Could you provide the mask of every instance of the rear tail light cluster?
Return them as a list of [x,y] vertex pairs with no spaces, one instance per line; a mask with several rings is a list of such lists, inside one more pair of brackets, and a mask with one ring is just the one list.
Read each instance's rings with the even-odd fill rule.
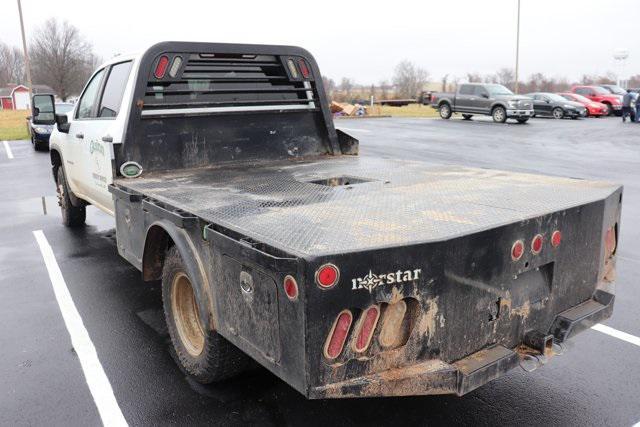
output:
[[287,58],[286,61],[286,66],[289,72],[290,77],[294,79],[308,79],[312,77],[310,68],[306,60],[302,58]]
[[[324,349],[324,357],[330,360],[338,358],[345,349],[348,340],[351,344],[345,352],[353,357],[359,357],[369,350],[373,352],[391,350],[405,345],[408,340],[419,304],[411,298],[390,304],[385,303],[373,304],[358,314],[347,309],[340,312],[334,321],[325,342]],[[358,317],[352,329],[353,317]]]
[[[175,56],[171,62],[168,55],[162,55],[158,60],[153,74],[156,79],[160,79],[164,78],[167,73],[167,70],[169,70],[169,76],[175,79],[180,69],[183,61],[181,56]],[[170,61],[172,65],[169,67]]]
[[[513,261],[517,261],[522,258],[525,252],[525,244],[523,240],[517,240],[512,244],[511,251],[511,257]],[[532,239],[530,245],[530,250],[532,254],[537,255],[541,253],[544,247],[545,240],[542,234],[536,234]],[[560,246],[562,239],[562,232],[556,229],[551,235],[550,241],[550,245],[555,248]]]

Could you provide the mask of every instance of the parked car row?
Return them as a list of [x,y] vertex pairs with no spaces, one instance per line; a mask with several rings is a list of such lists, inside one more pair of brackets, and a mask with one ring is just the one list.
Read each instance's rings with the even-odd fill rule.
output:
[[620,115],[622,110],[622,96],[620,92],[625,92],[621,87],[614,85],[595,86],[591,85],[578,85],[571,88],[570,92],[557,93],[543,92],[536,92],[523,95],[516,95],[503,85],[478,83],[466,83],[458,86],[457,91],[453,93],[442,92],[430,94],[430,105],[439,111],[441,118],[448,119],[455,113],[461,113],[464,119],[469,120],[476,114],[493,116],[493,121],[503,123],[510,118],[516,119],[520,123],[525,123],[529,118],[537,116],[546,116],[558,119],[567,118],[576,119],[589,116],[598,117],[613,114]]

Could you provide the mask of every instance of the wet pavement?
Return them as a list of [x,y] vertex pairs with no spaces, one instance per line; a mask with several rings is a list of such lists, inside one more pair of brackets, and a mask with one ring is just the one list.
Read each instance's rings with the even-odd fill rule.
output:
[[[62,227],[47,153],[34,152],[27,141],[9,141],[13,159],[0,147],[0,316],[0,425],[99,425],[101,420],[64,322],[33,230],[42,230],[50,244],[65,281],[126,421],[132,425],[166,424],[263,425],[497,425],[605,425],[630,426],[640,421],[640,347],[594,330],[585,331],[569,344],[566,352],[532,373],[515,371],[463,397],[444,396],[328,401],[309,401],[266,370],[259,369],[222,384],[202,386],[189,381],[175,365],[163,317],[159,284],[142,282],[139,272],[116,254],[114,219],[90,206],[86,227],[75,231]],[[395,119],[339,120],[336,125],[361,140],[362,156],[417,159],[431,163],[459,164],[612,181],[625,185],[618,269],[616,309],[607,326],[640,337],[640,288],[636,280],[640,273],[640,223],[640,125],[624,124],[614,118],[572,121],[536,119],[525,125],[501,125],[482,119],[469,122],[460,120]]]

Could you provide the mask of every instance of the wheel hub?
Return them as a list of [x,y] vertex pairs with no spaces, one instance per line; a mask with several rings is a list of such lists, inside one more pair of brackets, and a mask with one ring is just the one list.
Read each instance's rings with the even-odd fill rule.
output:
[[187,351],[191,356],[196,357],[201,354],[204,348],[205,336],[201,324],[197,305],[193,288],[189,279],[185,274],[181,272],[174,277],[171,288],[172,312],[177,331],[181,341]]

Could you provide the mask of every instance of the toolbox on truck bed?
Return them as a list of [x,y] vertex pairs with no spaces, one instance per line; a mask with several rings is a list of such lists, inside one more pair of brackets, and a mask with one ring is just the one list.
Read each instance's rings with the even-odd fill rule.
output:
[[[168,42],[153,46],[128,65],[134,76],[124,90],[124,102],[106,140],[91,142],[91,156],[99,167],[108,152],[113,176],[105,178],[103,168],[86,175],[111,192],[119,253],[142,271],[144,280],[161,280],[166,321],[181,367],[201,383],[226,378],[242,369],[244,352],[310,398],[322,398],[449,393],[464,394],[522,363],[530,369],[546,362],[564,340],[610,315],[613,307],[613,277],[623,189],[613,184],[483,169],[425,165],[418,162],[358,157],[359,141],[334,128],[317,63],[307,51],[296,47]],[[67,188],[60,154],[54,167],[68,214],[84,208],[83,202]]]

